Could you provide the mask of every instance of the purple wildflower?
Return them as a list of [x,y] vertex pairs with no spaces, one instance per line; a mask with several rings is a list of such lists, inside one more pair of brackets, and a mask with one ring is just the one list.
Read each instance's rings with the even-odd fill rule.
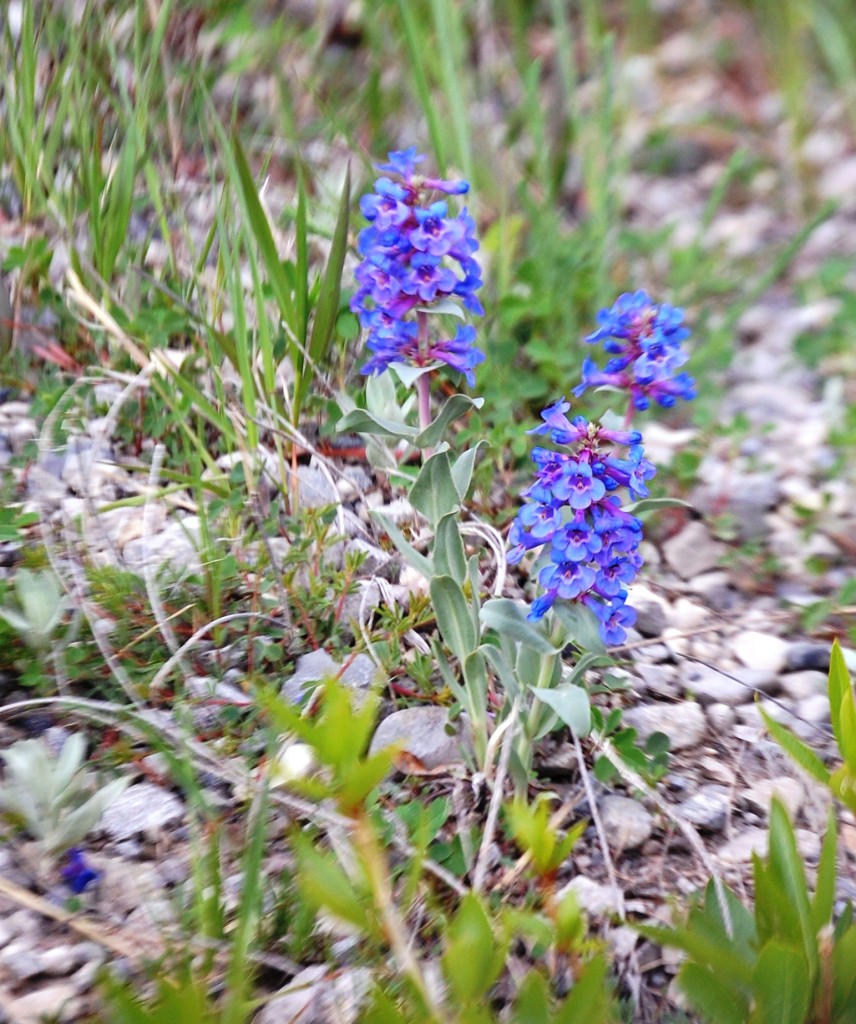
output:
[[[535,482],[522,493],[529,500],[520,510],[510,529],[508,562],[517,563],[527,551],[544,547],[550,561],[539,571],[538,582],[545,591],[532,603],[528,618],[537,622],[557,600],[580,602],[591,608],[598,616],[602,638],[610,645],[624,642],[624,627],[635,621],[635,613],[625,607],[627,588],[643,565],[637,548],[642,534],[640,520],[622,508],[616,490],[623,487],[634,498],[648,493],[644,483],[654,475],[654,466],[644,457],[639,431],[610,431],[579,416],[568,420],[570,405],[562,399],[541,412],[542,423],[529,432],[548,436],[553,443],[568,448],[564,452],[537,446],[531,454],[537,468]],[[630,449],[623,457],[615,453],[617,445]]]
[[395,362],[426,366],[437,360],[464,374],[469,385],[474,386],[474,369],[485,356],[475,346],[475,329],[466,326],[459,329],[453,338],[433,342],[416,328],[418,309],[453,297],[475,316],[485,314],[476,294],[482,283],[479,262],[472,256],[478,249],[475,222],[464,207],[456,216],[450,216],[447,202],[435,195],[461,195],[469,190],[469,184],[416,175],[416,165],[425,159],[412,147],[389,153],[387,162],[376,166],[388,175],[376,180],[374,192],[362,197],[359,204],[369,226],[359,233],[358,250],[363,258],[355,273],[358,286],[350,305],[368,334],[367,346],[372,355],[362,368],[364,374],[381,373]]
[[666,303],[656,304],[644,290],[622,294],[611,307],[597,313],[598,329],[585,339],[590,344],[600,343],[611,356],[602,371],[590,358],[584,359],[581,383],[573,391],[579,397],[588,387],[609,386],[629,392],[634,407],[638,410],[647,409],[653,400],[663,407],[672,407],[677,399],[692,400],[696,395],[695,382],[688,374],[677,372],[689,357],[680,346],[691,334],[683,324],[683,311]]
[[62,875],[72,892],[79,895],[92,883],[97,881],[100,877],[99,872],[89,866],[82,851],[76,847],[68,850],[68,862],[62,870]]

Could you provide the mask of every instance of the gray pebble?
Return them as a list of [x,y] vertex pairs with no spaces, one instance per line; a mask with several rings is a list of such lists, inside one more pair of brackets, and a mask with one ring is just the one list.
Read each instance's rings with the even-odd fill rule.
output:
[[638,848],[650,837],[654,829],[654,819],[650,812],[637,800],[627,797],[609,794],[600,801],[599,808],[604,828],[612,845],[621,851]]
[[148,836],[157,835],[160,831],[183,821],[185,810],[183,803],[171,792],[150,782],[145,781],[128,787],[105,811],[100,825],[108,836],[115,841],[131,839],[141,834]]
[[444,708],[432,705],[407,708],[392,713],[380,723],[371,741],[370,753],[374,753],[392,744],[401,744],[405,753],[417,759],[426,770],[452,764],[461,764],[465,759],[464,744],[460,735],[460,719],[456,725],[456,729],[450,733],[448,711]]
[[686,701],[674,704],[658,704],[630,709],[624,713],[623,720],[626,725],[636,729],[642,742],[655,732],[663,732],[669,737],[672,751],[676,751],[695,747],[700,743],[706,732],[705,716],[700,705],[694,702]]
[[806,642],[790,643],[787,651],[785,668],[788,672],[812,670],[827,673],[830,665],[830,646]]
[[683,579],[688,580],[718,566],[727,549],[724,545],[713,538],[703,523],[699,521],[692,521],[685,526],[681,532],[668,539],[663,546],[663,552],[669,567]]
[[825,696],[828,691],[827,677],[825,673],[820,671],[805,670],[789,673],[781,676],[781,682],[782,692],[787,696],[795,700],[799,700],[820,694]]
[[730,799],[729,790],[725,787],[714,784],[708,784],[702,786],[693,796],[679,805],[678,809],[682,816],[702,831],[716,832],[724,829],[727,822],[730,805]]

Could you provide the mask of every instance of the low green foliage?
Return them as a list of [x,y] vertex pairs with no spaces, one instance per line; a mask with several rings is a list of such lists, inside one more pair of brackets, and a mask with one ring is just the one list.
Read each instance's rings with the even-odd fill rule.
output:
[[130,780],[124,777],[97,784],[93,773],[83,770],[87,739],[80,733],[72,733],[66,739],[58,756],[53,756],[43,740],[21,740],[0,753],[5,763],[5,781],[0,788],[0,811],[25,829],[39,844],[45,854],[53,856],[81,843],[98,823],[105,810],[125,789]]

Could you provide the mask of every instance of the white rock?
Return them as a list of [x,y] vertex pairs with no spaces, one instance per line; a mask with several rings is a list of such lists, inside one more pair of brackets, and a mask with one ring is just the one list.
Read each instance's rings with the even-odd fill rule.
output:
[[735,654],[742,663],[748,667],[775,673],[783,672],[787,659],[789,644],[780,638],[769,634],[751,630],[747,630],[737,635],[732,642],[732,648]]
[[753,852],[761,855],[765,854],[767,849],[767,831],[759,828],[750,827],[720,848],[716,853],[715,858],[724,866],[728,867],[742,865],[751,861]]
[[713,730],[719,733],[728,733],[736,720],[736,716],[733,707],[726,704],[718,703],[714,703],[707,707],[706,711],[708,720]]
[[569,891],[575,894],[582,909],[594,917],[619,914],[622,903],[621,895],[616,887],[598,882],[584,875],[576,875],[557,895],[557,903]]
[[181,800],[168,790],[145,781],[129,787],[106,809],[101,821],[101,828],[115,841],[129,839],[141,833],[154,837],[162,830],[181,823],[184,819],[185,809]]
[[642,742],[655,732],[663,732],[669,737],[672,751],[676,751],[695,747],[700,743],[706,732],[705,717],[701,707],[695,702],[686,701],[675,704],[655,704],[643,707],[632,708],[625,712],[623,720],[625,724],[636,729]]
[[799,700],[820,694],[827,695],[827,677],[825,673],[820,671],[805,670],[785,674],[780,677],[782,692],[787,696],[795,700]]
[[636,799],[616,795],[608,795],[601,800],[599,808],[603,824],[611,844],[619,850],[635,849],[643,844],[652,834],[654,827],[654,817]]
[[[448,712],[445,708],[431,705],[406,708],[392,713],[380,723],[371,741],[370,750],[372,754],[392,744],[401,744],[404,754],[417,759],[424,768],[429,770],[452,764],[460,764],[465,760],[463,743],[458,731],[448,733],[449,719]],[[460,729],[460,719],[455,730]]]
[[69,983],[63,982],[48,985],[7,1002],[5,1006],[8,1015],[7,1019],[14,1024],[41,1024],[47,1017],[58,1024],[66,1024],[79,1019],[80,1001],[76,995],[75,988]]
[[773,778],[760,780],[743,793],[745,801],[765,815],[769,813],[771,800],[775,796],[783,803],[792,819],[796,816],[805,798],[805,791],[803,786],[797,779],[787,776],[781,776]]
[[681,532],[668,539],[663,546],[664,555],[669,566],[683,579],[687,580],[716,567],[727,550],[725,546],[712,538],[704,524],[699,521],[692,521],[685,526]]

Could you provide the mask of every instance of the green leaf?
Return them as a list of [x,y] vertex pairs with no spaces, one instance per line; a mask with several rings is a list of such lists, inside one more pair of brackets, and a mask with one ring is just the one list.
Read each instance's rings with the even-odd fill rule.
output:
[[840,735],[839,740],[839,748],[845,762],[851,773],[856,774],[856,707],[850,682],[848,677],[840,703],[839,720]]
[[602,956],[598,955],[585,966],[579,975],[571,992],[554,1017],[555,1024],[611,1024],[617,1017],[609,993],[606,962]]
[[829,785],[831,776],[827,768],[813,750],[795,736],[791,731],[774,720],[763,708],[758,708],[769,732],[790,757],[809,774],[825,785]]
[[747,1024],[749,1009],[748,999],[734,988],[728,977],[715,974],[696,963],[690,962],[683,965],[678,976],[678,985],[687,998],[692,1007],[707,1021],[717,1024]]
[[478,645],[467,602],[461,586],[450,576],[440,575],[433,578],[430,583],[430,592],[439,630],[447,647],[462,664]]
[[370,924],[366,911],[367,901],[365,894],[356,891],[348,875],[335,857],[318,851],[309,837],[295,830],[292,834],[292,844],[297,860],[298,885],[309,903],[318,909],[322,909],[348,923],[366,932],[371,932]]
[[537,970],[530,970],[519,987],[515,1000],[511,1020],[516,1024],[550,1024],[549,988],[546,979]]
[[765,944],[758,957],[753,978],[753,990],[756,1000],[756,1013],[758,1024],[805,1024],[811,996],[811,984],[809,968],[801,951],[780,941],[772,941]]
[[586,737],[591,732],[591,707],[588,692],[581,687],[571,684],[553,688],[531,687],[531,692],[543,703],[550,707],[567,726],[579,737]]
[[389,536],[396,548],[402,555],[407,563],[427,579],[431,579],[434,575],[434,567],[431,560],[416,550],[406,539],[403,534],[394,523],[380,512],[374,510],[369,513],[373,518]]
[[[237,132],[232,135],[232,149],[244,207],[255,241],[259,248],[269,281],[281,315],[295,336],[299,336],[299,326],[297,322],[297,312],[288,276],[281,262],[267,217],[259,199],[258,192]],[[302,354],[296,353],[293,359],[296,368],[299,364]]]
[[303,362],[295,391],[295,406],[299,410],[316,367],[323,367],[334,334],[339,312],[342,273],[347,250],[351,185],[350,165],[348,165],[342,190],[332,244],[316,301],[314,319],[308,343],[309,360]]
[[817,937],[812,925],[811,910],[804,866],[797,849],[793,828],[783,804],[774,797],[771,804],[769,843],[769,868],[781,885],[788,905],[794,909],[798,917],[804,954],[814,974],[817,968],[818,951],[817,946]]
[[433,558],[438,574],[449,575],[461,586],[465,581],[467,568],[465,551],[459,528],[459,516],[457,512],[451,512],[441,518],[437,526],[433,551]]
[[638,931],[653,942],[685,951],[697,963],[712,970],[716,976],[725,979],[730,978],[739,986],[749,986],[752,977],[751,966],[742,955],[736,951],[727,935],[709,934],[703,930],[696,930],[688,925],[672,928],[636,925]]
[[847,755],[845,749],[845,738],[843,734],[841,717],[845,697],[849,695],[852,704],[852,689],[849,674],[842,650],[836,637],[832,645],[828,678],[828,689],[830,704],[830,713],[833,730],[839,750],[846,761]]
[[690,503],[676,498],[668,497],[660,497],[658,498],[645,498],[628,504],[623,507],[625,511],[629,512],[638,517],[642,517],[648,513],[664,509],[675,508],[681,508],[692,509],[693,507]]
[[455,1003],[470,1004],[481,998],[494,983],[503,965],[503,960],[498,954],[498,945],[481,902],[474,893],[469,893],[462,898],[457,914],[448,929],[447,946],[443,956],[443,967]]
[[336,427],[339,432],[352,432],[393,438],[397,440],[406,440],[415,445],[419,429],[400,421],[377,416],[364,409],[354,409],[339,420]]
[[488,443],[480,440],[475,446],[463,452],[454,462],[451,467],[452,477],[461,502],[465,500],[471,483],[475,462],[479,449]]
[[581,604],[562,602],[557,602],[552,609],[554,618],[559,621],[565,630],[562,647],[569,643],[573,643],[582,650],[589,652],[603,652],[607,649],[600,634],[600,625],[596,615],[592,610]]
[[846,1014],[851,1013],[856,997],[856,926],[852,926],[838,937],[833,948],[831,962],[831,975],[834,980],[833,1020],[837,1022],[845,1022],[847,1018]]
[[481,398],[473,399],[466,395],[456,394],[448,399],[441,409],[439,414],[432,423],[416,436],[414,444],[421,449],[434,447],[442,438],[445,434],[449,424],[471,408],[480,409],[485,401]]
[[482,622],[487,628],[495,630],[500,636],[507,637],[545,655],[559,654],[563,647],[557,647],[548,639],[545,627],[541,625],[537,626],[527,620],[525,607],[509,598],[494,598],[485,602],[481,609],[480,616]]
[[826,925],[832,922],[836,883],[837,828],[834,809],[830,807],[827,829],[822,848],[818,866],[815,892],[811,905],[812,925],[816,934]]
[[451,473],[450,459],[447,450],[433,455],[425,462],[410,491],[409,498],[414,507],[427,517],[432,526],[436,529],[442,518],[459,509],[459,497]]
[[417,312],[422,312],[432,315],[451,315],[463,321],[466,319],[466,314],[462,306],[450,298],[446,297],[437,301],[430,306],[420,307],[416,307]]

